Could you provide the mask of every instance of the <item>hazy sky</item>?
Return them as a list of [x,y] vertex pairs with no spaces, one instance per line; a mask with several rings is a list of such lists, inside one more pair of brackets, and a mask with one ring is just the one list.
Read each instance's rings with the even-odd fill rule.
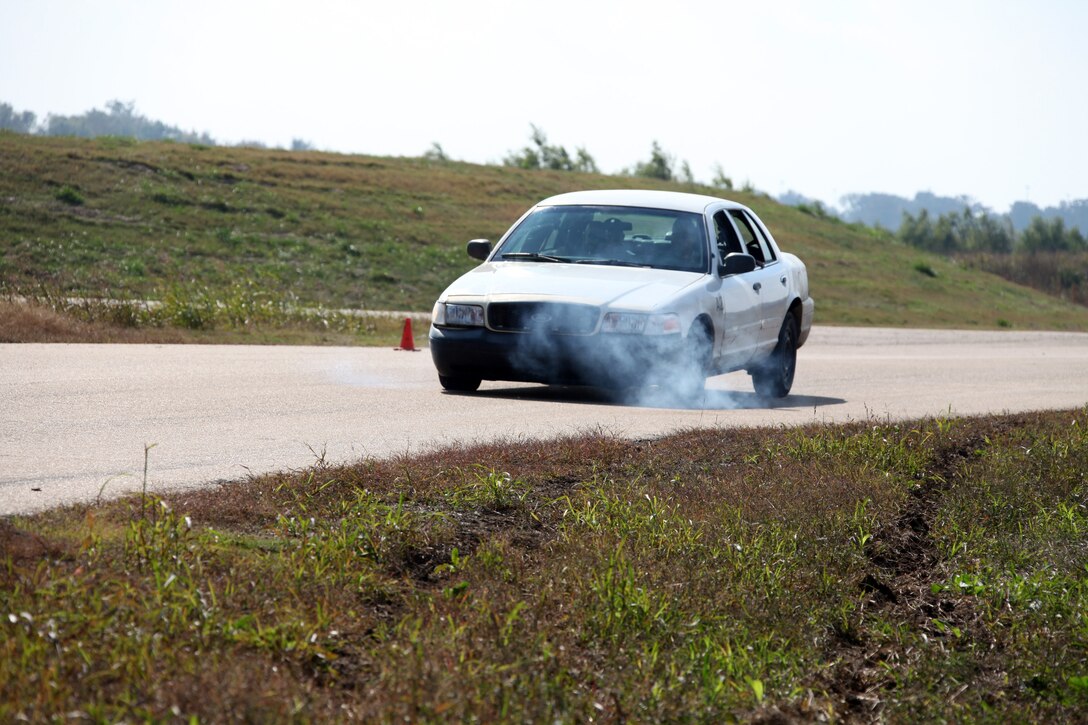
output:
[[286,146],[299,137],[324,150],[417,157],[438,141],[452,158],[493,163],[527,143],[532,122],[569,151],[584,145],[607,173],[648,158],[653,139],[707,182],[718,163],[733,180],[775,194],[791,189],[832,203],[851,192],[965,194],[1001,212],[1019,198],[1044,206],[1088,196],[1088,3],[1080,0],[900,0],[627,1],[399,0],[392,2],[247,2],[188,0],[0,0],[0,101],[39,115],[81,113],[115,99],[135,102],[139,114],[228,142],[251,140]]

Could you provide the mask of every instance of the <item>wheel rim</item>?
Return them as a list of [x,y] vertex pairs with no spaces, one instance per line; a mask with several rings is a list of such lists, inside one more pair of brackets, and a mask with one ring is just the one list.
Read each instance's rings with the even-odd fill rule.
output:
[[783,389],[787,390],[791,387],[795,371],[796,361],[795,328],[793,323],[787,322],[784,332],[782,353],[780,359],[780,381]]

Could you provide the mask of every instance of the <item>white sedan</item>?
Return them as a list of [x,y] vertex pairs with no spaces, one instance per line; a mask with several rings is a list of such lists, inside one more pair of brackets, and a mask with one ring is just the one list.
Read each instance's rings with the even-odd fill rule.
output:
[[468,254],[484,262],[447,287],[434,306],[429,344],[441,385],[450,391],[472,392],[484,379],[622,387],[659,385],[688,397],[702,392],[707,376],[747,369],[759,395],[785,398],[793,383],[797,351],[808,337],[813,317],[806,267],[796,256],[781,251],[767,227],[747,206],[710,196],[661,191],[615,190],[567,193],[544,200],[525,213],[493,247],[487,239],[468,242]]

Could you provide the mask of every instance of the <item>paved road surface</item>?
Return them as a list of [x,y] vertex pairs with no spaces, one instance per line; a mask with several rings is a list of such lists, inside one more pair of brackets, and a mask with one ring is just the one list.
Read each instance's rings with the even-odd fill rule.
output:
[[772,405],[757,398],[745,373],[713,378],[700,409],[675,409],[663,400],[616,405],[589,389],[486,383],[474,397],[441,392],[428,353],[369,348],[115,345],[0,345],[0,515],[95,498],[104,485],[106,496],[141,487],[145,444],[151,444],[149,486],[155,491],[310,465],[321,455],[331,462],[412,452],[433,446],[500,437],[543,436],[600,429],[625,437],[648,437],[692,426],[724,427],[913,417],[1074,407],[1088,403],[1088,333],[970,332],[817,327],[801,352],[793,395]]

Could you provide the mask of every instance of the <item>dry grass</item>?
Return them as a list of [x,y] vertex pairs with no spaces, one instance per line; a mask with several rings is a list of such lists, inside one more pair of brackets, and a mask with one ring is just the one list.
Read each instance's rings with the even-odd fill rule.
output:
[[1088,520],[1088,410],[1053,413],[800,429],[700,430],[635,442],[600,436],[495,443],[416,456],[259,477],[206,491],[50,512],[0,526],[0,613],[10,613],[0,645],[0,718],[175,719],[289,721],[733,721],[1079,721],[1087,704]]
[[1088,306],[1088,252],[1051,252],[1047,253],[989,254],[960,255],[960,260],[964,265],[994,274],[1018,284],[1038,290],[1075,305]]
[[0,300],[0,343],[175,343],[188,341],[183,332],[173,329],[143,329],[125,328],[99,321],[86,321],[57,312],[47,307],[35,304]]
[[235,299],[230,306],[219,300],[171,297],[168,304],[151,310],[141,302],[118,300],[71,300],[53,294],[20,301],[0,300],[0,343],[154,343],[356,345],[399,345],[404,323],[402,318],[393,316],[362,316],[318,309],[289,312],[275,305],[259,310]]

